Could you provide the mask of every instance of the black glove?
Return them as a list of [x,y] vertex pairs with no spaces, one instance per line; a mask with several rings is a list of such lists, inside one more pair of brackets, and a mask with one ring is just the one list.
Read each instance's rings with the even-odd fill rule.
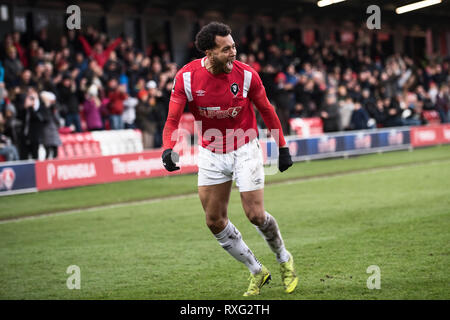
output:
[[179,154],[175,152],[171,149],[165,149],[162,155],[162,159],[164,167],[170,172],[175,171],[180,169],[180,167],[176,166],[175,162],[178,162],[179,160]]
[[289,148],[285,147],[281,148],[279,148],[279,161],[278,165],[280,172],[282,172],[286,170],[291,166],[292,166],[293,162],[290,155],[289,150]]

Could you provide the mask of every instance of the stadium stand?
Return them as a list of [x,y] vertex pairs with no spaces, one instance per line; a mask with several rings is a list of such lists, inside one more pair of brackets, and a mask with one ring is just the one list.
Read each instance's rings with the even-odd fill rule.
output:
[[[60,159],[83,155],[113,154],[160,147],[162,131],[166,117],[172,82],[178,68],[187,61],[200,56],[191,41],[187,41],[185,51],[187,55],[185,61],[174,62],[175,53],[170,41],[155,41],[144,48],[134,38],[123,33],[108,34],[104,29],[90,25],[82,30],[68,30],[63,28],[56,33],[62,35],[56,40],[46,26],[23,32],[16,30],[5,33],[0,45],[0,132],[9,139],[8,145],[20,150],[24,148],[29,118],[26,111],[26,97],[29,86],[36,88],[42,104],[42,92],[52,92],[56,97],[50,108],[50,116],[60,125],[59,136],[61,141],[56,157]],[[448,53],[442,49],[417,55],[417,49],[394,50],[392,43],[393,34],[369,32],[366,27],[353,27],[352,32],[339,29],[325,37],[319,29],[291,28],[266,28],[263,24],[247,23],[242,33],[238,28],[236,37],[239,59],[255,68],[260,74],[270,100],[276,109],[286,134],[305,136],[324,132],[395,126],[446,123],[450,117],[450,73]],[[182,118],[181,127],[193,133],[193,117],[187,112]],[[198,19],[187,23],[195,32],[205,21]],[[356,127],[352,117],[354,113],[365,120]],[[35,124],[43,132],[48,122]],[[327,104],[328,96],[334,96],[335,102]],[[110,128],[129,128],[133,131],[114,130]],[[264,129],[264,124],[259,117],[258,125]],[[86,100],[90,109],[88,114]]]

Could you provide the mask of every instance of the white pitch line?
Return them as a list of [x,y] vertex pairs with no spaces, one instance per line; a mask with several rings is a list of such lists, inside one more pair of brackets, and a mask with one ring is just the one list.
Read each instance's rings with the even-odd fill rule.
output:
[[[20,217],[9,219],[1,220],[0,225],[10,223],[32,220],[41,219],[49,217],[61,216],[79,213],[84,213],[133,206],[144,205],[169,200],[189,199],[198,196],[197,192],[189,194],[155,198],[151,199],[105,205],[98,206],[87,208],[83,208],[56,212],[31,216]],[[265,187],[284,185],[289,185],[307,182],[354,175],[369,173],[376,173],[384,171],[396,170],[423,165],[433,165],[445,163],[450,163],[449,158],[444,160],[434,160],[427,162],[418,162],[414,163],[367,169],[363,169],[350,172],[331,173],[326,175],[289,179],[281,181],[271,182],[267,183]]]
[[155,203],[166,200],[176,200],[181,199],[190,198],[198,195],[193,193],[191,194],[163,197],[137,201],[116,203],[116,204],[103,205],[92,207],[76,209],[60,211],[43,214],[40,214],[32,216],[19,217],[0,221],[0,225],[3,224],[15,222],[19,222],[28,220],[32,220],[50,217],[67,215],[79,213],[91,212],[124,207]]

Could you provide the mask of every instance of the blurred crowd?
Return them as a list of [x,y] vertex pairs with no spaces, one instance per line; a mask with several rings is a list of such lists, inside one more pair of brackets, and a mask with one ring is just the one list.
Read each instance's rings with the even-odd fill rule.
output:
[[57,46],[50,45],[48,31],[44,28],[35,38],[25,41],[19,32],[7,34],[0,45],[0,153],[6,160],[29,159],[37,159],[40,144],[45,147],[46,158],[56,158],[61,141],[60,132],[77,132],[99,130],[137,128],[142,129],[145,148],[159,147],[162,143],[162,131],[166,116],[173,78],[177,71],[177,66],[171,60],[170,54],[165,44],[155,42],[143,50],[138,50],[131,37],[119,37],[113,40],[90,26],[83,33],[68,30],[67,34],[61,37]]
[[[143,50],[139,50],[131,37],[111,38],[89,26],[84,32],[69,31],[60,38],[57,46],[51,44],[47,30],[43,28],[33,39],[26,39],[18,32],[6,35],[0,45],[0,153],[6,160],[37,159],[39,146],[43,144],[47,158],[56,158],[61,141],[59,133],[65,130],[75,132],[112,129],[137,128],[142,129],[144,148],[159,148],[162,143],[162,130],[166,119],[173,80],[179,67],[173,62],[166,43],[153,43]],[[435,110],[441,123],[450,121],[449,61],[438,57],[424,61],[416,61],[405,55],[385,55],[381,46],[362,34],[354,43],[349,44],[318,41],[307,47],[287,33],[277,38],[269,32],[237,39],[238,59],[252,66],[261,76],[270,100],[275,107],[286,135],[291,134],[289,119],[299,117],[321,117],[325,132],[395,126],[427,124],[423,111]],[[191,60],[201,56],[191,43],[187,51]],[[260,117],[257,122],[264,127]]]
[[318,117],[322,119],[324,132],[328,132],[398,126],[427,124],[429,120],[424,115],[429,111],[438,116],[434,120],[444,123],[450,121],[450,58],[435,57],[421,61],[415,61],[409,56],[398,54],[388,55],[383,52],[383,46],[361,30],[356,40],[351,43],[335,43],[328,41],[317,41],[308,48],[287,33],[277,40],[269,33],[251,37],[246,36],[238,41],[239,59],[255,68],[260,74],[270,100],[276,108],[285,134],[290,134],[289,119],[297,117]]

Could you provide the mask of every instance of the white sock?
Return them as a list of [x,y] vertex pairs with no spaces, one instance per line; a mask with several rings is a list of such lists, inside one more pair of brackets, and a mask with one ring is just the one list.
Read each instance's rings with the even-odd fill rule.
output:
[[255,226],[257,230],[266,241],[272,251],[276,254],[276,258],[279,263],[285,262],[289,260],[289,254],[285,248],[283,240],[280,233],[279,228],[276,221],[274,217],[267,212],[265,212],[266,216],[264,224],[261,226]]
[[248,268],[252,274],[260,273],[261,269],[261,264],[254,255],[242,239],[242,235],[229,220],[227,226],[219,233],[214,235],[222,247],[232,256],[237,260],[245,264]]

